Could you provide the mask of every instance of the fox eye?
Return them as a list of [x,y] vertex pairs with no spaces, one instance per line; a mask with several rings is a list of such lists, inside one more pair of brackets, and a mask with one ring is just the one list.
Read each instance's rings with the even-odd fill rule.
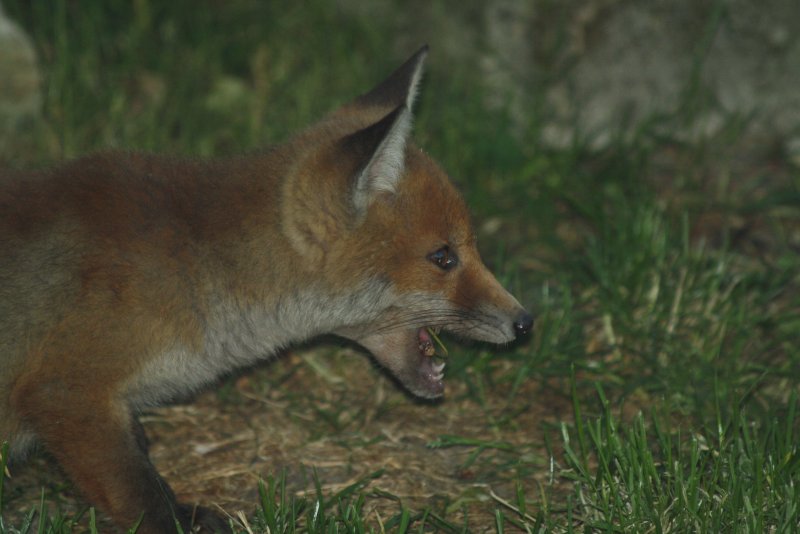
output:
[[451,250],[449,246],[444,246],[427,256],[428,260],[435,264],[443,270],[450,270],[458,264],[458,256]]

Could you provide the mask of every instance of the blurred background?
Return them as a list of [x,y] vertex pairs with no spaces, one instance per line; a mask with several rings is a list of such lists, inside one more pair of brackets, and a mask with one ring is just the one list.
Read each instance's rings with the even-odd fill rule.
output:
[[[577,137],[601,148],[622,132],[629,134],[646,125],[681,133],[683,139],[700,142],[736,122],[763,144],[774,144],[798,158],[799,145],[800,97],[795,89],[800,81],[800,6],[789,0],[773,0],[757,6],[744,0],[634,2],[621,0],[450,2],[336,1],[329,4],[267,5],[256,2],[169,4],[140,0],[108,6],[110,22],[76,2],[19,3],[7,0],[9,14],[2,18],[3,118],[7,121],[34,114],[43,101],[35,44],[25,32],[34,23],[37,36],[45,33],[70,48],[59,53],[79,53],[79,47],[99,48],[105,60],[117,59],[120,69],[141,58],[140,68],[155,76],[159,65],[175,62],[197,74],[205,70],[207,83],[227,84],[227,98],[235,100],[235,90],[253,90],[258,69],[269,69],[271,79],[280,67],[286,79],[304,75],[292,69],[334,59],[337,54],[347,54],[349,71],[358,65],[389,64],[425,43],[431,44],[433,71],[446,78],[459,77],[473,84],[472,93],[485,93],[484,105],[509,112],[516,128],[527,129],[534,113],[543,138],[549,145],[565,147]],[[213,62],[200,65],[184,64],[211,47],[217,50]],[[115,73],[95,73],[95,84],[109,83]],[[325,68],[316,64],[306,76],[316,75]],[[211,26],[221,33],[202,35]],[[230,78],[215,80],[218,70]],[[158,78],[148,90],[157,93]],[[226,90],[216,87],[220,100]],[[201,50],[183,49],[198,44]],[[48,51],[40,50],[46,63]]]
[[[319,1],[286,3],[245,0],[156,1],[0,0],[0,161],[11,167],[39,167],[108,147],[213,157],[247,151],[278,142],[378,82],[424,43],[431,47],[415,123],[415,140],[449,171],[473,210],[482,254],[501,279],[539,318],[528,342],[502,349],[450,343],[448,400],[436,406],[415,403],[348,349],[316,348],[294,352],[263,374],[225,385],[222,393],[200,398],[200,412],[162,411],[149,419],[157,465],[202,464],[201,475],[186,465],[166,476],[184,497],[256,513],[262,525],[271,523],[253,483],[212,470],[219,458],[200,461],[190,443],[200,421],[214,420],[232,443],[228,419],[246,418],[255,430],[263,402],[282,405],[262,426],[286,428],[278,442],[266,431],[253,452],[244,445],[232,456],[250,461],[241,471],[264,476],[288,468],[285,484],[298,499],[321,499],[332,523],[446,531],[553,531],[790,532],[800,525],[796,491],[800,461],[796,404],[800,366],[800,3],[793,0],[677,0]],[[31,474],[4,498],[22,517],[44,486],[48,495],[70,494],[61,482]],[[59,520],[87,523],[79,502],[54,508],[73,511]],[[319,497],[304,466],[318,466],[324,497]],[[176,454],[160,443],[186,441]],[[294,519],[309,528],[303,507]]]

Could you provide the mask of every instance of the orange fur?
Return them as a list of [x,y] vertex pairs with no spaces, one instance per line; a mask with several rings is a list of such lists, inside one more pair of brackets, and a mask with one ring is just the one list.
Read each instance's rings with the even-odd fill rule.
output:
[[[444,172],[408,139],[412,105],[426,49],[421,50],[380,85],[279,147],[246,157],[203,162],[141,153],[107,152],[88,156],[41,173],[0,173],[0,429],[0,440],[8,440],[16,454],[36,439],[53,454],[86,497],[111,515],[118,526],[129,527],[141,517],[140,534],[172,532],[176,519],[187,529],[191,518],[149,463],[136,418],[138,411],[192,393],[228,373],[253,364],[289,345],[323,334],[336,334],[363,345],[414,394],[431,398],[443,394],[442,367],[428,356],[426,327],[442,328],[463,336],[495,343],[507,343],[530,328],[532,319],[485,268],[477,254],[467,208]],[[208,530],[225,527],[214,515],[200,513],[199,523]]]

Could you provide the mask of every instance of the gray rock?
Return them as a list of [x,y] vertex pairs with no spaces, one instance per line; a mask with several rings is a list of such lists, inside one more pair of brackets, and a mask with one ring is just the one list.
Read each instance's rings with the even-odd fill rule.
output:
[[431,63],[462,69],[477,68],[491,95],[486,105],[508,108],[524,128],[535,109],[545,142],[558,146],[570,145],[576,135],[599,147],[618,135],[631,135],[642,127],[662,127],[670,134],[692,142],[714,135],[737,120],[746,124],[744,135],[771,144],[800,136],[800,3],[796,0],[646,0],[501,0],[467,3],[445,0],[441,2],[374,0],[337,0],[341,8],[360,17],[373,17],[395,26],[398,57],[425,41],[432,45]]
[[747,119],[747,133],[762,138],[788,137],[800,128],[800,4],[794,0],[771,0],[755,4],[746,0],[710,1],[662,1],[649,2],[622,2],[596,17],[581,30],[586,37],[584,47],[576,57],[576,63],[564,82],[554,85],[548,94],[549,102],[563,102],[570,93],[569,105],[554,115],[549,134],[554,142],[571,135],[575,118],[580,129],[599,145],[603,145],[611,134],[621,129],[631,132],[644,121],[659,115],[674,117],[681,129],[678,134],[691,142],[715,134],[731,120]]
[[12,134],[16,129],[24,126],[40,116],[42,99],[41,88],[41,77],[32,43],[23,31],[5,15],[0,4],[0,139]]

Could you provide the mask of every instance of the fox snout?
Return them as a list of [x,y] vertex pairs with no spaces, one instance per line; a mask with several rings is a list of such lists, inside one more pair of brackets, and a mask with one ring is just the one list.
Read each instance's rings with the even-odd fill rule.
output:
[[515,302],[516,306],[510,314],[511,320],[511,329],[513,333],[513,337],[512,341],[525,336],[531,332],[534,324],[534,317],[528,310],[521,306],[515,298],[508,293],[509,298]]
[[[480,310],[474,312],[476,317],[475,322],[471,324],[467,323],[467,328],[463,329],[456,327],[451,329],[456,333],[468,338],[498,344],[510,343],[528,334],[533,328],[534,320],[533,315],[521,306],[518,305],[508,311],[493,310],[492,312],[484,312]],[[508,298],[516,301],[509,293]]]
[[[438,351],[438,334],[443,331],[459,338],[498,344],[511,343],[530,332],[534,322],[533,316],[506,290],[483,264],[472,244],[461,248],[460,257],[455,247],[448,252],[452,262],[445,271],[437,265],[430,266],[420,259],[421,273],[426,277],[428,287],[408,291],[393,284],[391,302],[376,321],[348,330],[341,330],[339,334],[354,340],[370,351],[377,360],[388,369],[415,395],[427,398],[440,397],[444,392],[444,374],[445,362]],[[417,278],[417,286],[426,286]]]
[[517,337],[520,337],[528,334],[533,326],[534,320],[532,315],[528,311],[523,310],[518,316],[516,320],[513,323],[513,328]]
[[445,362],[437,351],[439,332],[451,333],[460,338],[499,344],[510,343],[530,333],[534,322],[533,316],[517,302],[515,298],[503,288],[485,267],[480,267],[486,277],[483,287],[479,284],[469,289],[476,291],[474,295],[467,295],[465,290],[456,293],[455,297],[436,293],[422,293],[410,294],[396,301],[381,319],[372,324],[362,326],[356,331],[339,333],[355,340],[370,351],[377,360],[388,369],[415,395],[426,398],[440,397],[444,392],[444,374]]
[[530,332],[534,322],[532,314],[522,306],[516,298],[502,286],[492,273],[482,262],[473,243],[462,252],[464,266],[454,284],[445,289],[454,305],[459,307],[470,320],[456,321],[444,328],[462,337],[475,340],[498,344],[510,343]]

